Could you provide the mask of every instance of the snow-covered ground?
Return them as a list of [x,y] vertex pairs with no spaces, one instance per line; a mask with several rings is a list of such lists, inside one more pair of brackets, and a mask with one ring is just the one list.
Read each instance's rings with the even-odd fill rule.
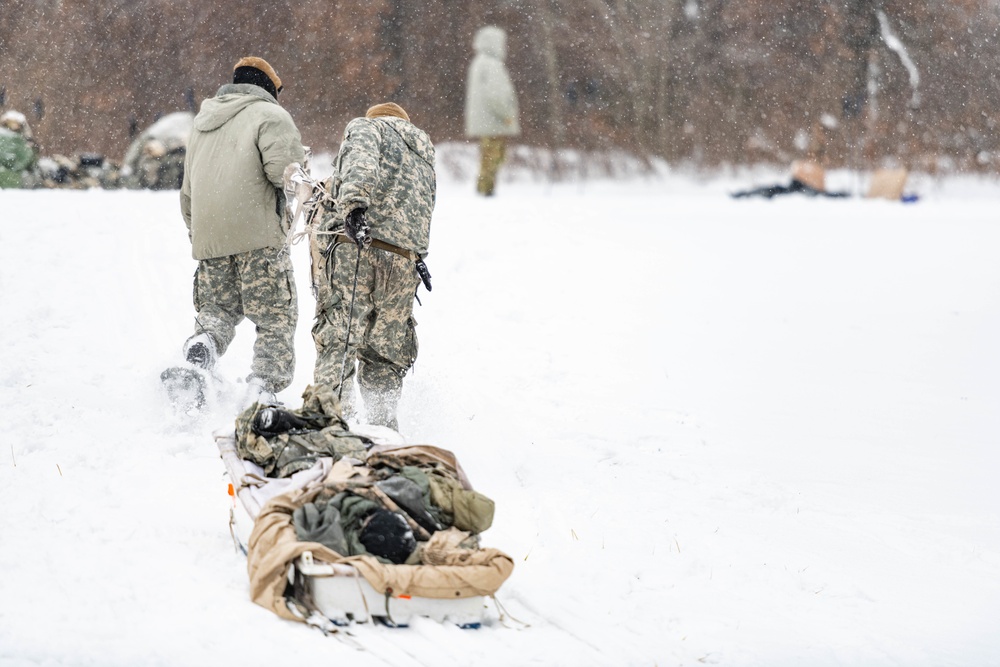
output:
[[[476,487],[497,501],[497,519],[483,541],[512,555],[517,566],[498,598],[517,623],[501,624],[492,605],[485,628],[468,631],[423,620],[406,629],[356,626],[364,653],[250,603],[244,557],[231,544],[223,466],[209,433],[230,421],[222,413],[188,429],[171,421],[159,393],[158,372],[177,358],[192,325],[191,278],[194,270],[175,192],[0,191],[0,406],[0,666],[78,666],[346,664],[351,665],[492,665],[1000,666],[1000,245],[1000,186],[990,181],[913,179],[909,187],[923,196],[913,205],[860,199],[733,201],[725,193],[768,181],[766,174],[697,179],[677,174],[556,184],[507,174],[494,199],[475,198],[470,178],[443,169],[429,260],[435,288],[416,309],[421,355],[406,384],[399,422],[407,439],[455,450]],[[310,299],[304,244],[294,248],[302,315],[296,381],[279,397],[294,407],[311,376]],[[221,367],[233,379],[247,373],[253,329],[245,323]]]

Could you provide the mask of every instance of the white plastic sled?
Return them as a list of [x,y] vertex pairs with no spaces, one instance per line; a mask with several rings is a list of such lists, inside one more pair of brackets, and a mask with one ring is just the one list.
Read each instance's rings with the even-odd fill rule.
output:
[[[414,617],[424,617],[466,628],[478,628],[484,619],[487,600],[482,596],[448,599],[387,595],[377,592],[352,565],[339,563],[333,564],[314,560],[312,552],[306,551],[294,561],[288,579],[301,576],[316,608],[334,625],[374,622],[392,626],[407,626]],[[215,437],[229,482],[228,492],[232,499],[230,511],[230,530],[237,548],[247,554],[250,534],[266,499],[294,489],[322,475],[322,470],[303,471],[286,479],[270,479],[265,477],[262,470],[253,463],[239,458],[234,432],[216,432]],[[362,433],[376,441],[382,434]],[[402,444],[383,440],[380,444]]]

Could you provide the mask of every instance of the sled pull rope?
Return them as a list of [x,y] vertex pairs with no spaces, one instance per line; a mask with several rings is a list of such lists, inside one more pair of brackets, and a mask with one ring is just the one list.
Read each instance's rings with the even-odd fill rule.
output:
[[235,533],[235,518],[234,511],[230,508],[230,514],[229,529],[234,545],[235,550],[242,553],[244,556],[248,556],[248,551],[239,541]]
[[366,597],[361,586],[360,575],[356,570],[353,576],[355,580],[359,595],[361,599],[368,621],[374,623],[374,620],[368,607]]
[[357,256],[354,274],[351,298],[349,309],[348,325],[344,351],[342,361],[342,366],[338,394],[338,402],[342,399],[344,379],[346,372],[346,363],[348,354],[355,302],[361,256],[362,246],[359,245],[357,249]]
[[494,593],[490,596],[498,610],[499,616],[499,622],[505,627],[512,627],[504,621],[508,618],[520,626],[513,629],[526,629],[532,626],[527,623],[519,620],[512,616],[500,602]]
[[387,620],[390,627],[399,627],[392,618],[389,607],[393,591],[392,587],[387,587],[385,593],[385,615]]
[[319,223],[315,220],[317,208],[313,208],[310,212],[305,222],[301,231],[295,231],[295,229],[290,229],[289,233],[286,238],[286,248],[297,244],[305,237],[327,235],[331,235],[336,232],[320,230]]
[[[312,178],[301,165],[297,165],[297,172],[285,184],[283,191],[286,197],[285,214],[283,218],[288,221],[288,230],[286,234],[285,242],[280,251],[278,256],[289,251],[290,247],[300,241],[302,237],[308,236],[320,203],[326,199],[328,194],[319,182]],[[304,202],[293,196],[296,189],[289,184],[301,184],[310,186],[310,195]],[[299,219],[303,220],[303,231],[297,231]],[[290,210],[292,201],[297,203],[294,213]]]

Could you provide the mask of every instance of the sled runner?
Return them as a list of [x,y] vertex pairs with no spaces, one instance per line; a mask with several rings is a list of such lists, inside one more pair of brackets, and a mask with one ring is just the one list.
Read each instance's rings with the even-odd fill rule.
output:
[[[258,465],[246,451],[260,444],[261,437],[247,436],[246,423],[260,423],[260,406],[254,406],[238,419],[236,431],[217,432],[214,436],[226,469],[231,497],[230,528],[236,546],[247,555],[252,600],[282,617],[322,627],[371,622],[402,626],[419,616],[465,627],[477,627],[483,620],[487,601],[513,571],[513,559],[498,550],[479,548],[478,535],[492,520],[493,502],[473,490],[452,453],[432,446],[403,444],[395,432],[379,427],[341,431],[335,424],[332,451],[348,451],[362,440],[367,446],[358,456],[316,456],[292,469],[286,462],[303,460],[301,455],[285,459],[287,476],[273,477],[282,463]],[[417,480],[421,469],[452,496],[446,515],[436,506],[419,507],[419,494],[401,492],[411,488],[402,472]],[[318,432],[302,430],[284,437],[276,451],[305,451],[301,434],[314,435]],[[400,521],[401,533],[365,533],[383,516]],[[404,553],[395,559],[391,550],[379,552],[395,535],[410,541]],[[351,532],[351,515],[370,504],[361,533]],[[343,517],[340,523],[323,524],[316,519],[322,514]],[[339,542],[326,539],[332,528]],[[312,529],[307,539],[301,539],[304,530]],[[404,561],[405,552],[416,546]]]

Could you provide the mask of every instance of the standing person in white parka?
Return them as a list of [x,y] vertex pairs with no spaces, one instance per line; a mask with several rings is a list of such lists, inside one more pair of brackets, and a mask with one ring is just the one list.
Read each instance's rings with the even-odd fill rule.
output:
[[476,54],[469,68],[466,93],[465,118],[467,137],[480,139],[480,170],[477,182],[477,193],[486,196],[493,196],[497,172],[505,157],[507,137],[520,136],[518,100],[505,64],[507,52],[505,31],[495,26],[486,26],[479,30],[474,39],[473,46]]

